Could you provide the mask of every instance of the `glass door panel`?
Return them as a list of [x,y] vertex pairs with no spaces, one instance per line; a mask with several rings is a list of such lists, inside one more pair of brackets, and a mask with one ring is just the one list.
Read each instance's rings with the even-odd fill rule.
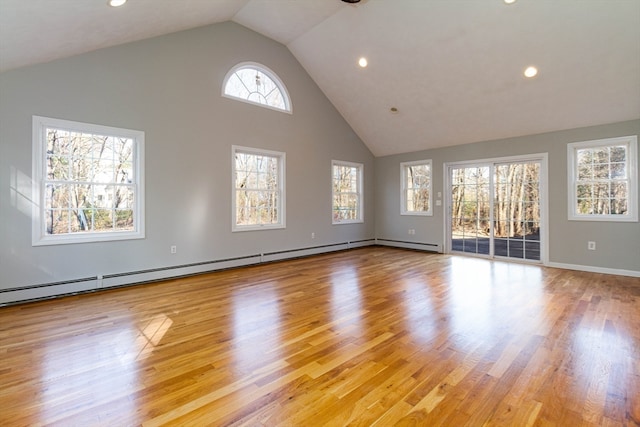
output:
[[539,184],[540,162],[519,162],[517,163],[494,164],[494,229],[493,234],[494,256],[534,260],[540,260],[540,219]]
[[452,250],[464,252],[489,255],[490,251],[490,168],[486,166],[455,168],[452,171],[452,207],[451,230],[451,244]]

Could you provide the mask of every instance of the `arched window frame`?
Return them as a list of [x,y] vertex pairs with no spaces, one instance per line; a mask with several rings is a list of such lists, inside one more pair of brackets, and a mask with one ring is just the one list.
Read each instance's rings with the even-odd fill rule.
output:
[[[264,65],[256,62],[246,61],[237,64],[228,71],[224,79],[222,87],[222,96],[231,99],[274,110],[287,113],[292,114],[292,103],[287,89],[285,85],[275,72]],[[244,69],[249,69],[256,70],[262,73],[272,80],[281,94],[284,101],[285,107],[284,109],[279,108],[268,104],[264,104],[226,93],[226,89],[229,79],[237,72]]]

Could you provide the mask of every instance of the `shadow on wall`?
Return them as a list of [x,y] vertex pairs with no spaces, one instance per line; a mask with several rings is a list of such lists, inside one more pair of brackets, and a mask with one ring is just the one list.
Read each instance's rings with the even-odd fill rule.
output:
[[[31,177],[15,167],[16,166],[10,166],[10,183],[9,187],[10,193],[10,207],[24,215],[27,222],[31,222],[33,207],[36,202],[32,198],[32,188],[33,182]],[[45,274],[50,275],[51,273],[35,263],[31,257],[20,257],[19,251],[17,251],[15,247],[7,248],[7,257],[11,259],[10,263],[15,266],[18,265],[28,268],[42,270]],[[27,238],[31,244],[30,236]]]

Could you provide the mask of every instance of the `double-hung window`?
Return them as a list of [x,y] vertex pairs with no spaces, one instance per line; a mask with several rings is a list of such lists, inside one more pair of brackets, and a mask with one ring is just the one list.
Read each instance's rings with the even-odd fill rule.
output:
[[568,214],[570,220],[611,221],[638,221],[638,209],[637,136],[629,136],[590,141],[572,143],[568,144]]
[[363,222],[363,165],[359,163],[355,163],[339,161],[332,161],[332,184],[333,206],[333,213],[332,220],[333,224],[352,223]]
[[33,191],[34,195],[33,212],[32,245],[58,244],[144,238],[144,132],[42,117],[33,116]]
[[407,162],[401,163],[401,177],[402,187],[401,214],[406,215],[432,215],[431,192],[431,176],[432,164],[431,160],[422,160],[424,161]]
[[232,225],[232,231],[241,231],[280,228],[285,228],[285,153],[237,146],[232,146],[233,156],[232,162],[233,168]]

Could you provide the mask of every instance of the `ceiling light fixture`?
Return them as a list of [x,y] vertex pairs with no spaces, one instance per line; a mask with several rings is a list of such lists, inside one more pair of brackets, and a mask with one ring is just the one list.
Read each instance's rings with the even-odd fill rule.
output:
[[359,0],[342,0],[343,2],[351,4],[359,3],[361,1]]
[[368,61],[365,57],[361,57],[358,61],[359,66],[363,68],[367,67],[368,65]]
[[112,7],[117,7],[121,6],[125,4],[127,0],[108,0],[108,5]]
[[511,4],[515,3],[516,0],[505,0],[503,1],[507,4]]
[[524,72],[525,77],[530,78],[534,77],[538,74],[538,70],[537,68],[533,66],[530,66],[526,68]]

